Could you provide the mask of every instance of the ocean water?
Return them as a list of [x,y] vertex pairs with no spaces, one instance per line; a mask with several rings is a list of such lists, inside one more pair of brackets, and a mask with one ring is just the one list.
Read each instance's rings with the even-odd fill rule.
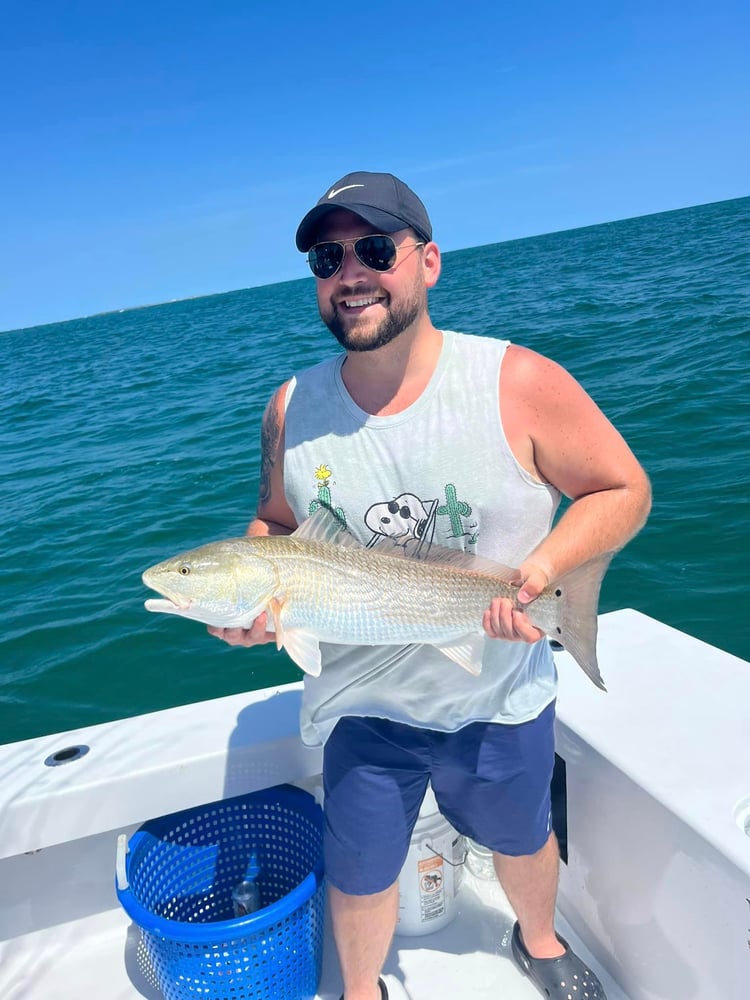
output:
[[[290,660],[270,648],[230,649],[192,622],[146,613],[140,573],[154,562],[205,541],[243,533],[256,505],[259,463],[258,431],[264,404],[273,389],[293,372],[330,354],[336,346],[317,316],[312,278],[0,334],[0,743],[273,684],[301,676]],[[652,477],[655,506],[646,528],[615,560],[604,582],[600,611],[629,606],[750,660],[747,558],[750,540],[750,197],[592,227],[448,253],[439,285],[431,295],[432,317],[439,326],[511,339],[555,358],[572,372],[624,434]]]

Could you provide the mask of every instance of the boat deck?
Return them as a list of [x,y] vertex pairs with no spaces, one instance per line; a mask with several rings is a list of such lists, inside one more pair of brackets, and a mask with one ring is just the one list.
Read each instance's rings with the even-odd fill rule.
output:
[[[397,977],[413,1000],[538,1000],[540,994],[512,963],[509,941],[514,919],[499,885],[478,879],[468,871],[458,897],[458,915],[451,923],[434,933],[418,937],[396,936],[384,971]],[[163,1000],[143,963],[139,932],[120,908],[66,923],[62,923],[6,943],[0,973],[0,994],[4,1000],[95,1000]],[[342,985],[329,926],[325,937],[323,969],[317,1000],[340,1000]],[[596,968],[610,1000],[628,1000],[606,973]],[[561,917],[557,929],[573,943],[576,935]],[[575,948],[584,960],[591,958],[581,944]]]

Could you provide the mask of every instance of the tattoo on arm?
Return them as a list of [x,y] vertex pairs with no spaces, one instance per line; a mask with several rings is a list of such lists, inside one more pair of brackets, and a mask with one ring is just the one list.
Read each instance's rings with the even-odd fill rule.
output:
[[280,439],[281,429],[277,413],[277,395],[273,396],[267,407],[262,421],[261,438],[261,470],[259,494],[259,501],[260,505],[266,504],[271,498],[271,474],[275,461]]

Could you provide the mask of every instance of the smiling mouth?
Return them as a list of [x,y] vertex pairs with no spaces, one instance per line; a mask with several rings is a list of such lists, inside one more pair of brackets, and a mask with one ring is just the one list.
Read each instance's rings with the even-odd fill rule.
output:
[[355,309],[364,308],[384,301],[382,297],[378,296],[362,296],[358,297],[343,298],[342,303],[347,309]]

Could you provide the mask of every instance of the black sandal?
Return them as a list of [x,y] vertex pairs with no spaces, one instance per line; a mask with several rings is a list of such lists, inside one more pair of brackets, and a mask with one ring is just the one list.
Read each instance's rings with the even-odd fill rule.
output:
[[[378,983],[381,993],[381,1000],[389,1000],[389,995],[387,987],[384,981],[380,977]],[[344,994],[339,1000],[344,1000]]]
[[516,922],[513,929],[511,948],[516,963],[546,997],[558,1000],[606,1000],[606,995],[597,977],[570,948],[567,942],[558,935],[558,939],[565,948],[564,954],[558,957],[545,959],[531,957],[522,941],[519,924]]

